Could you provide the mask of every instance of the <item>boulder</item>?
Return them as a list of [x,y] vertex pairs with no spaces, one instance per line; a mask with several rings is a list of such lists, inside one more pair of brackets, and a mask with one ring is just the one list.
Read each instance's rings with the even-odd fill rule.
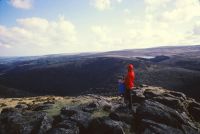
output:
[[112,106],[110,105],[104,105],[103,108],[104,111],[110,112],[112,108]]
[[21,109],[28,109],[30,107],[26,104],[18,104],[14,107],[16,108]]
[[140,89],[135,89],[137,90],[134,90],[131,92],[132,100],[133,103],[139,103],[145,100],[145,96],[143,95],[144,91]]
[[142,125],[138,126],[137,133],[148,134],[184,134],[183,131],[180,130],[164,124],[155,122],[155,121],[144,119],[141,120],[141,124]]
[[73,131],[73,130],[62,128],[54,128],[50,130],[46,133],[49,134],[78,134]]
[[189,103],[188,110],[190,114],[191,116],[192,114],[192,118],[193,117],[195,121],[200,122],[200,103],[196,102],[197,101],[193,101]]
[[82,110],[75,108],[65,107],[61,109],[61,115],[60,115],[62,120],[67,120],[65,119],[70,120],[76,122],[78,127],[79,127],[80,131],[80,133],[87,133],[87,129],[92,118],[91,119],[91,114],[87,112],[83,112]]
[[33,106],[32,105],[32,110],[35,111],[40,111],[49,109],[54,105],[50,104],[37,104]]
[[55,101],[53,100],[49,100],[43,103],[44,104],[55,104]]
[[7,107],[9,108],[4,108],[1,112],[1,116],[3,114],[7,114],[17,112],[19,112],[19,110],[15,108],[11,107]]
[[45,133],[52,128],[52,125],[53,119],[49,117],[46,115],[42,116],[44,117],[40,117],[39,124],[38,123],[38,128],[35,129],[35,131],[39,134],[44,134]]
[[186,100],[187,98],[185,94],[180,92],[170,91],[169,90],[169,94],[170,94],[181,99],[182,100]]
[[179,92],[171,91],[166,90],[158,88],[153,88],[155,89],[146,89],[144,92],[144,94],[147,99],[151,99],[161,103],[180,112],[183,111],[187,112],[187,110],[185,105],[186,101],[187,98],[186,98],[185,94]]
[[8,106],[4,103],[0,103],[0,108],[3,107]]
[[23,111],[13,108],[7,108],[2,111],[0,117],[0,124],[4,124],[2,125],[0,125],[0,133],[3,134],[28,134],[35,133],[42,134],[46,132],[51,128],[52,120],[51,118],[46,115],[46,113],[39,112]]
[[74,132],[74,134],[79,134],[79,129],[76,122],[68,120],[64,120],[60,122],[53,127],[57,128],[61,128],[68,129]]
[[184,104],[180,99],[171,97],[161,96],[156,96],[158,97],[153,97],[152,100],[154,100],[167,106],[181,112],[182,111],[186,111],[185,105]]
[[92,113],[93,112],[99,108],[99,105],[97,103],[93,102],[91,103],[90,103],[82,108],[83,111],[86,112]]
[[112,104],[106,100],[104,99],[99,99],[97,102],[100,108],[102,108],[106,109],[108,106],[110,110],[112,108]]
[[[144,131],[148,131],[152,129],[152,127],[156,127],[154,128],[156,129],[157,124],[160,124],[159,129],[160,129],[160,126],[162,126],[162,130],[168,132],[170,129],[167,128],[175,128],[171,130],[171,133],[174,133],[174,131],[177,131],[177,133],[179,133],[178,130],[179,131],[183,133],[189,133],[188,130],[188,129],[184,129],[186,125],[189,129],[190,129],[196,133],[198,133],[198,131],[192,126],[196,126],[190,124],[187,119],[186,119],[179,113],[175,110],[162,104],[161,103],[150,100],[145,100],[143,104],[137,108],[136,115],[136,122],[138,127],[135,129],[140,133],[144,133],[140,126],[144,126]],[[159,132],[161,130],[154,130]],[[167,126],[168,127],[163,127],[163,125]],[[156,126],[151,126],[154,125]],[[153,122],[155,123],[152,123]],[[149,124],[151,125],[148,125]],[[145,130],[146,129],[148,130]]]
[[151,87],[147,87],[149,88],[145,88],[144,91],[143,95],[148,99],[150,99],[154,97],[161,96],[163,95],[164,92],[165,94],[166,90],[161,89],[157,87],[158,88]]
[[124,113],[111,112],[109,115],[109,116],[112,120],[125,122],[125,123],[129,124],[133,124],[134,118],[134,116],[132,114]]
[[123,127],[123,123],[121,122],[115,121],[108,118],[103,117],[101,118],[96,118],[92,120],[89,127],[89,131],[87,132],[94,134],[125,134]]

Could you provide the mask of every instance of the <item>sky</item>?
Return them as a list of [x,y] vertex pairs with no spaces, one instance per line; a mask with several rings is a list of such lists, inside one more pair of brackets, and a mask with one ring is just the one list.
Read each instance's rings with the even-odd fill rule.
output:
[[145,48],[162,46],[195,45],[200,45],[200,0],[0,0],[0,56],[18,56],[41,55],[50,54],[69,53],[92,52],[97,52],[117,50],[126,49]]

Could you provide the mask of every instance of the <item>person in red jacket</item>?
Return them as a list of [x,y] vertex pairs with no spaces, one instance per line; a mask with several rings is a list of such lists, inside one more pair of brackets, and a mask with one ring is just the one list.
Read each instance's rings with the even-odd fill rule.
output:
[[125,83],[126,89],[125,94],[126,100],[127,98],[129,102],[128,106],[129,104],[129,109],[133,110],[132,109],[132,102],[131,91],[133,90],[134,86],[135,77],[134,68],[132,64],[129,64],[128,66],[128,70],[127,74],[125,78]]

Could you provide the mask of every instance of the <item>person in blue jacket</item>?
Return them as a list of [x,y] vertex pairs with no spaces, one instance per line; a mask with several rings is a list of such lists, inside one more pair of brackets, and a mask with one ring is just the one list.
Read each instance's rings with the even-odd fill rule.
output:
[[125,87],[126,89],[124,81],[124,77],[119,77],[118,80],[118,86],[119,94],[124,97],[125,93]]

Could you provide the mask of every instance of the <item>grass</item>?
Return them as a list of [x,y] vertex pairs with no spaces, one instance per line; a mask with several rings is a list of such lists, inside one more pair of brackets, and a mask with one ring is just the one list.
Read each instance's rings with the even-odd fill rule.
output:
[[[22,103],[29,104],[31,105],[39,103],[43,103],[49,100],[54,100],[55,104],[53,104],[53,105],[50,109],[44,110],[48,115],[52,117],[60,114],[60,111],[63,107],[68,106],[78,106],[84,104],[90,103],[94,101],[94,100],[87,96],[75,97],[60,97],[42,96],[38,96],[40,97],[35,97],[25,98],[21,99],[21,98],[14,99],[10,98],[6,99],[0,99],[0,102],[1,100],[3,104],[6,103],[4,104],[8,106],[4,106],[6,107],[2,106],[0,108],[0,113],[2,109],[9,106],[10,107],[15,107],[17,104]],[[99,117],[108,116],[109,114],[109,113],[101,109],[97,110],[92,113],[92,117]],[[110,98],[113,99],[117,99],[115,98]]]
[[109,112],[107,112],[101,109],[98,110],[93,112],[92,115],[93,118],[102,117],[109,116]]
[[90,102],[90,100],[86,99],[80,99],[79,97],[79,99],[68,97],[66,97],[61,100],[59,100],[55,101],[55,104],[53,104],[53,107],[49,109],[45,110],[44,111],[50,116],[55,116],[60,114],[60,111],[63,107],[68,106],[76,106]]
[[44,111],[50,116],[55,116],[59,114],[60,113],[60,109],[68,104],[67,102],[63,101],[60,101],[56,102],[54,105],[53,103],[53,107],[49,109],[45,110]]

